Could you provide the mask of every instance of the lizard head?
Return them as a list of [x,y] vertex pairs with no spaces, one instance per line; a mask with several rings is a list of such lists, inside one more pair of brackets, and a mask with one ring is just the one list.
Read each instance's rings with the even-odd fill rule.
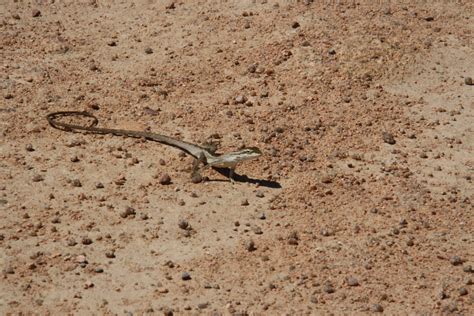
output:
[[238,160],[245,160],[257,158],[263,155],[260,149],[256,147],[247,147],[235,153],[240,159]]

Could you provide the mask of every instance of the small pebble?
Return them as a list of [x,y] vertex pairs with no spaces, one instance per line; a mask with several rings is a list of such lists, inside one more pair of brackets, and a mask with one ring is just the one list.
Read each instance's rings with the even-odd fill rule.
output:
[[335,292],[335,290],[332,284],[328,282],[326,283],[325,283],[323,287],[323,291],[329,294],[331,294]]
[[464,79],[464,83],[467,85],[473,85],[473,81],[471,77],[465,77]]
[[181,276],[181,279],[185,281],[190,280],[191,280],[191,275],[187,272],[183,272]]
[[198,173],[196,173],[192,175],[191,182],[195,184],[201,183],[203,181],[203,177]]
[[352,286],[358,286],[359,284],[358,280],[355,278],[351,276],[350,276],[346,278],[346,281],[347,285],[354,287]]
[[81,244],[88,245],[89,245],[93,243],[92,239],[91,239],[87,237],[86,237],[84,238],[83,238],[81,242],[83,243]]
[[78,255],[76,258],[76,262],[79,263],[87,263],[87,260],[85,256],[83,255]]
[[41,11],[37,9],[33,9],[32,12],[32,17],[37,17],[41,16]]
[[235,99],[235,103],[238,104],[242,104],[246,102],[247,100],[247,98],[245,96],[241,95],[237,96]]
[[393,145],[397,142],[396,141],[393,135],[394,134],[392,134],[388,132],[383,132],[382,135],[383,141],[388,144]]
[[162,175],[161,176],[159,180],[159,183],[162,185],[167,185],[171,184],[171,180],[170,176],[166,173]]
[[32,144],[27,144],[25,147],[26,151],[31,152],[35,151],[35,149],[34,149]]
[[9,266],[4,269],[4,273],[9,274],[13,274],[15,273],[13,267]]
[[131,207],[126,207],[126,209],[124,211],[120,212],[120,216],[123,218],[127,218],[128,216],[135,215],[136,213],[136,211]]
[[103,273],[104,271],[104,269],[99,267],[97,267],[97,269],[96,267],[94,271],[97,273]]
[[82,187],[82,184],[80,180],[78,179],[74,179],[71,183],[73,187]]
[[253,226],[252,229],[253,232],[258,235],[263,234],[263,233],[262,229],[258,226]]
[[188,229],[189,228],[189,224],[187,220],[183,219],[178,222],[178,227],[184,230]]
[[34,175],[32,179],[33,182],[40,182],[44,180],[44,178],[40,175]]
[[294,21],[291,25],[291,27],[295,29],[296,28],[300,27],[300,24],[299,23],[295,21],[295,23]]
[[468,290],[464,287],[463,287],[458,290],[460,291],[458,291],[460,296],[464,296],[468,294]]
[[202,302],[204,303],[199,303],[198,306],[199,309],[204,309],[208,307],[209,303],[207,302]]
[[97,182],[99,183],[96,183],[95,187],[98,189],[100,189],[104,188],[104,186],[101,182]]
[[463,263],[463,260],[458,256],[452,256],[450,260],[450,263],[455,266],[459,265]]
[[72,247],[73,246],[77,245],[77,243],[74,239],[70,239],[67,241],[67,245]]
[[373,312],[382,313],[384,311],[383,307],[379,304],[374,304],[371,309]]
[[247,199],[243,199],[241,202],[241,206],[248,206],[249,204],[249,203]]
[[145,48],[145,53],[148,54],[152,54],[153,52],[153,51],[150,47],[146,47],[148,48]]
[[105,251],[105,255],[106,257],[111,259],[117,257],[115,256],[115,252],[114,250],[110,250],[106,252]]
[[246,240],[245,246],[246,250],[250,252],[254,251],[255,249],[256,251],[256,247],[255,244],[253,240],[248,240],[247,242]]

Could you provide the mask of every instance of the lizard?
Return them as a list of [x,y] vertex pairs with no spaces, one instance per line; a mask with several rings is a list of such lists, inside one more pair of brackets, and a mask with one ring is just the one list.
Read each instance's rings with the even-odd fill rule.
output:
[[[66,131],[79,131],[97,134],[111,134],[111,135],[145,139],[162,143],[179,149],[195,158],[193,164],[191,176],[194,182],[201,182],[202,178],[199,171],[210,167],[223,168],[229,168],[229,180],[234,184],[234,171],[238,164],[242,162],[260,157],[262,154],[261,150],[256,147],[249,147],[236,151],[223,154],[217,154],[215,146],[201,146],[167,136],[151,132],[97,127],[98,119],[93,115],[88,112],[82,111],[60,111],[47,114],[46,118],[49,124],[54,128]],[[93,120],[90,126],[84,126],[59,122],[56,118],[64,116],[82,116],[90,118]],[[199,168],[202,162],[204,168]]]

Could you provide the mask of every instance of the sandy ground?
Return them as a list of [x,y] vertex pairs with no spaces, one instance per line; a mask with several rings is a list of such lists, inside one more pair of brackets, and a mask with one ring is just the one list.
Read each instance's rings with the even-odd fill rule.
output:
[[[93,1],[15,1],[0,2],[0,314],[237,314],[446,314],[474,314],[474,185],[474,86],[465,83],[474,75],[474,11],[472,1],[356,1]],[[70,133],[51,128],[45,119],[46,113],[63,110],[87,110],[99,118],[102,127],[148,130],[196,143],[218,139],[221,153],[245,146],[258,146],[265,155],[238,167],[235,185],[217,171],[205,170],[208,181],[195,185],[190,179],[191,158],[170,147],[141,140],[111,136]],[[159,184],[164,173],[171,177],[172,184]]]

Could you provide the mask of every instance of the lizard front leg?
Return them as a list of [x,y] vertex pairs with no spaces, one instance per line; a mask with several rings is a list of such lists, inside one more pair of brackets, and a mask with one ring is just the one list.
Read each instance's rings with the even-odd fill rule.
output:
[[229,178],[231,183],[234,184],[235,182],[234,177],[233,179],[235,168],[236,167],[230,167],[229,170]]

